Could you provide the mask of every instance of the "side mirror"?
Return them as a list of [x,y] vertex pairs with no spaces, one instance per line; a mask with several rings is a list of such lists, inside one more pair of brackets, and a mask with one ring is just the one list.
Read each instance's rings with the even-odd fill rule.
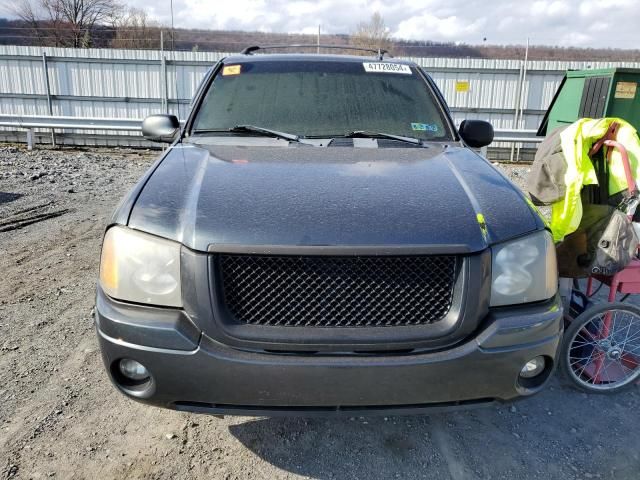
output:
[[467,145],[473,148],[481,148],[487,146],[493,142],[494,136],[494,130],[491,124],[487,122],[479,120],[465,120],[460,124],[459,133],[461,137]]
[[145,139],[155,142],[166,143],[171,143],[175,138],[180,128],[179,121],[175,115],[161,114],[155,114],[145,118],[142,123],[142,133]]

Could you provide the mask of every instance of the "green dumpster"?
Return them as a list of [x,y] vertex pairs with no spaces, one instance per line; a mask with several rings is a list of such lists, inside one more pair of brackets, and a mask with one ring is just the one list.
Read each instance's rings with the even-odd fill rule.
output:
[[559,127],[568,125],[581,118],[591,118],[616,117],[624,119],[640,131],[640,96],[638,85],[640,81],[640,69],[616,68],[596,69],[568,71],[543,119],[542,123],[538,131],[538,136],[544,136]]

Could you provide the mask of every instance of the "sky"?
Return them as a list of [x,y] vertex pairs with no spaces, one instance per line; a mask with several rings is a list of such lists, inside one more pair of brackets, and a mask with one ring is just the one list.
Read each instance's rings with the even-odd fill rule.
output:
[[[202,0],[174,0],[174,26],[189,28],[301,33],[316,33],[319,25],[324,33],[352,33],[359,22],[368,20],[374,11],[380,12],[392,36],[398,39],[443,41],[482,44],[485,38],[487,44],[524,44],[529,36],[532,44],[545,45],[587,47],[640,48],[640,0],[396,0],[392,1],[342,0],[238,0],[228,1]],[[170,0],[129,0],[127,4],[145,10],[153,20],[170,25]]]

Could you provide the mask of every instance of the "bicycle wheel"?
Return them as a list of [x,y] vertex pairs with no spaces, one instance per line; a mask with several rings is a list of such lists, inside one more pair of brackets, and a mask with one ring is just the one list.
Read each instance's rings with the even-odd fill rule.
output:
[[573,384],[584,391],[596,393],[614,393],[631,386],[640,378],[640,308],[629,304],[617,302],[600,304],[590,308],[573,320],[565,332],[561,349],[560,367]]

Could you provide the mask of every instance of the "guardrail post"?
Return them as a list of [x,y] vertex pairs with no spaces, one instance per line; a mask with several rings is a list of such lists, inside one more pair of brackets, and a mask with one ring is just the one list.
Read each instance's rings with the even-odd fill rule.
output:
[[[53,116],[52,102],[50,90],[50,84],[49,80],[47,60],[46,54],[43,50],[42,56],[43,70],[43,75],[44,81],[47,100],[48,112],[49,116]],[[51,138],[52,146],[55,147],[56,145],[55,133],[55,129],[51,128]]]
[[32,128],[29,128],[27,131],[27,150],[29,151],[33,150],[34,138],[34,132]]

